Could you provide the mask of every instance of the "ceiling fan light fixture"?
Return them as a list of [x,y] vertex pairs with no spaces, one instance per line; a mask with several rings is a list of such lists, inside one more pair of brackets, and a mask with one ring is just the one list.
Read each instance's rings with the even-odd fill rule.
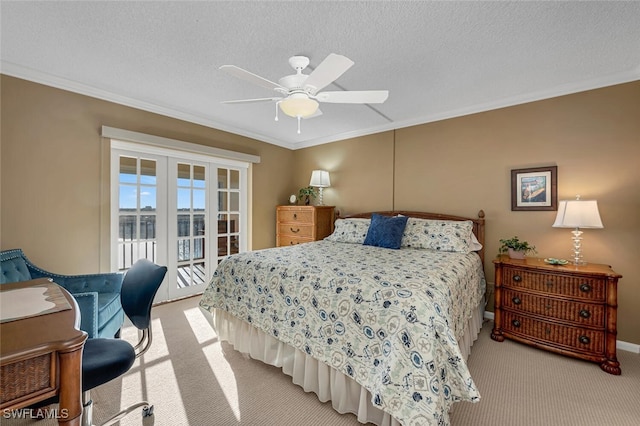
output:
[[294,93],[289,96],[278,104],[283,113],[294,118],[299,117],[305,118],[314,114],[318,110],[319,104],[318,102],[301,93]]

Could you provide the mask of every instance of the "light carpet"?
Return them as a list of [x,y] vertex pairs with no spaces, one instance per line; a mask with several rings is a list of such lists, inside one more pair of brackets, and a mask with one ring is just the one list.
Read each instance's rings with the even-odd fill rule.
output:
[[[155,405],[154,416],[143,420],[140,414],[134,413],[122,420],[119,425],[260,425],[351,426],[360,425],[354,415],[336,413],[329,403],[320,403],[314,393],[306,393],[277,368],[252,360],[236,351],[227,343],[219,342],[207,319],[198,307],[199,296],[153,307],[153,326],[154,340],[150,351],[138,360],[128,374],[91,392],[94,400],[94,422],[100,422],[127,405],[145,398]],[[595,364],[553,354],[510,341],[499,343],[489,339],[492,322],[486,322],[468,360],[470,370],[482,397],[480,403],[457,403],[451,415],[451,426],[504,426],[571,425],[590,426],[613,425],[623,426],[640,425],[640,355],[622,351],[617,352],[623,374],[615,377],[604,372]],[[8,419],[0,418],[2,425],[19,425],[46,426],[56,424],[50,420],[32,421]],[[123,337],[132,343],[136,340],[136,329],[129,327],[123,330]]]

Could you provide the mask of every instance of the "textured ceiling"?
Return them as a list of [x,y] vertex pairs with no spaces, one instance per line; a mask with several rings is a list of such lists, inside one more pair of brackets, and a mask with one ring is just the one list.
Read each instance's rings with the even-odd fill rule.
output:
[[[112,2],[17,2],[1,1],[1,69],[3,73],[243,135],[293,149],[338,140],[640,79],[640,2],[324,2],[316,1],[282,2]],[[280,121],[274,121],[275,105],[270,103],[225,105],[220,101],[274,96],[274,92],[230,76],[218,70],[221,65],[233,64],[273,81],[293,72],[287,61],[293,55],[309,56],[313,69],[332,51],[352,59],[356,64],[325,90],[390,90],[388,101],[378,105],[320,104],[324,115],[302,121],[302,134],[296,134],[297,121],[280,113]]]

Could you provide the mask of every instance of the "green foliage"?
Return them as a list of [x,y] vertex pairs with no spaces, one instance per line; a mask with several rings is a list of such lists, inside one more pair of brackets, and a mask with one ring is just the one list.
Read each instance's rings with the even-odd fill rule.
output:
[[316,198],[316,191],[314,187],[310,186],[302,188],[299,191],[299,198],[308,197]]
[[499,253],[507,253],[509,248],[510,248],[516,251],[522,251],[525,253],[536,253],[536,247],[530,244],[526,241],[522,241],[516,236],[508,239],[499,239],[501,245],[499,249]]

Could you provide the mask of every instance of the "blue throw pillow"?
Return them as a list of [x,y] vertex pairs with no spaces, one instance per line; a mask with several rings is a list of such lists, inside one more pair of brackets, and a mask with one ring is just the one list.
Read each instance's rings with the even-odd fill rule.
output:
[[362,244],[393,249],[399,249],[401,245],[403,234],[408,218],[409,217],[389,217],[376,214],[372,214],[371,221],[364,243]]

